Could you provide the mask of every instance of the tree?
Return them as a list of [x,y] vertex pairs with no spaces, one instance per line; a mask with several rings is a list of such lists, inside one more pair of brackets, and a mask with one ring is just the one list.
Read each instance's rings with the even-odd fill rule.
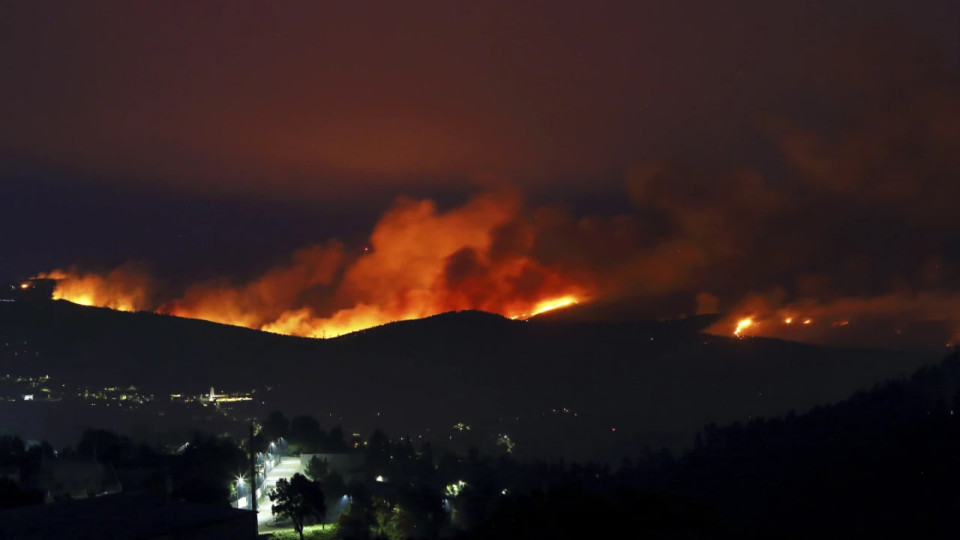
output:
[[292,452],[297,453],[314,453],[320,448],[325,436],[318,421],[314,418],[310,416],[300,416],[292,419],[288,432],[288,439],[290,443]]
[[342,428],[338,425],[331,429],[327,438],[325,448],[324,448],[326,452],[343,452],[347,450],[347,446],[345,442],[344,435]]
[[339,515],[338,522],[340,537],[346,540],[365,540],[371,538],[371,528],[378,524],[374,512],[374,506],[372,497],[362,484],[355,486],[351,493],[349,507]]
[[327,476],[329,469],[329,464],[327,460],[318,458],[315,454],[308,463],[306,470],[306,476],[315,481],[320,481]]
[[373,538],[386,538],[392,540],[397,537],[396,528],[396,516],[395,507],[388,500],[381,497],[373,498],[372,505],[372,510],[374,522],[371,528]]
[[306,517],[312,516],[322,523],[326,510],[322,488],[320,482],[310,480],[301,474],[297,473],[289,481],[283,477],[278,481],[275,489],[270,492],[269,497],[272,503],[272,510],[274,514],[279,514],[290,518],[299,537],[303,540],[303,530]]
[[414,486],[405,486],[399,493],[397,508],[399,508],[397,526],[401,537],[406,538],[414,537],[419,538],[436,538],[448,517],[443,505],[443,496],[436,490],[425,485],[418,485]]
[[342,476],[337,471],[331,471],[323,478],[322,482],[325,487],[325,493],[331,497],[331,499],[338,499],[347,492],[347,486]]
[[120,436],[108,430],[88,428],[84,431],[77,446],[77,453],[84,457],[97,460],[102,463],[115,464],[132,459],[136,449],[134,444],[129,438]]
[[0,435],[0,465],[15,464],[20,462],[26,454],[26,449],[23,440],[18,437],[10,435]]
[[247,470],[249,463],[246,453],[230,440],[198,435],[187,446],[182,455],[175,460],[173,471],[174,488],[173,497],[193,502],[213,504],[230,504],[230,487],[235,481],[238,475]]
[[287,437],[290,424],[289,420],[279,411],[273,411],[268,416],[262,425],[262,432],[267,442],[268,443],[276,441],[282,437]]

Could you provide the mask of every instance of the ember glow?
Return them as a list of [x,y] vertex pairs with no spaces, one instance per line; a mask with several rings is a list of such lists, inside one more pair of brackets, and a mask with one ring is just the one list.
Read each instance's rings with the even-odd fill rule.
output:
[[715,335],[747,335],[821,344],[860,347],[866,346],[915,347],[921,348],[940,347],[944,342],[934,338],[946,335],[948,343],[956,343],[960,337],[960,294],[945,290],[926,293],[895,293],[871,297],[845,297],[826,302],[808,298],[797,302],[785,303],[779,294],[749,296],[731,310],[731,314],[720,319],[705,331]]
[[[590,296],[591,289],[582,275],[575,279],[559,267],[543,264],[530,255],[532,238],[520,216],[520,196],[509,190],[478,195],[460,207],[441,212],[432,201],[403,199],[383,215],[364,248],[353,255],[337,240],[296,251],[287,263],[275,267],[247,283],[237,284],[225,279],[196,283],[172,300],[149,299],[150,278],[120,268],[104,276],[58,271],[40,276],[58,279],[54,298],[127,311],[149,309],[168,314],[252,328],[282,334],[321,338],[332,337],[396,321],[420,318],[444,312],[474,309],[522,319],[575,304]],[[507,228],[513,233],[507,249],[494,241],[504,243]]]
[[[776,327],[778,321],[785,327],[794,325],[794,316],[784,316],[781,314],[769,314],[767,315],[752,315],[748,317],[737,319],[733,334],[735,337],[742,337],[747,334],[756,335],[760,333],[760,326],[766,326],[766,331],[762,334],[770,336],[777,335]],[[834,322],[832,327],[845,326],[850,321],[842,320]],[[812,324],[812,319],[803,319],[800,324],[807,326]]]
[[[778,331],[778,326],[781,328],[794,326],[795,316],[787,316],[782,313],[768,313],[759,315],[755,314],[746,317],[735,317],[731,319],[736,321],[733,332],[734,337],[742,337],[747,334],[768,336],[772,337],[781,335],[782,332]],[[850,320],[840,319],[830,324],[834,328],[847,326]],[[712,327],[709,331],[714,332],[718,329],[733,323],[721,322]],[[806,318],[799,322],[803,326],[811,326],[814,320],[810,318]],[[764,330],[759,329],[763,326]]]

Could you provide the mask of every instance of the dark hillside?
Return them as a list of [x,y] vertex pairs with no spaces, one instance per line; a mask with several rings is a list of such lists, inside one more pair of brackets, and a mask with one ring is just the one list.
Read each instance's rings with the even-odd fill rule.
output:
[[908,378],[885,382],[833,405],[819,406],[808,412],[706,429],[695,448],[676,466],[659,467],[653,477],[661,479],[651,483],[649,472],[641,467],[621,471],[621,476],[646,489],[678,491],[714,506],[725,517],[735,537],[759,537],[818,538],[822,537],[949,538],[955,537],[955,518],[960,501],[956,488],[960,473],[956,457],[960,451],[960,353],[955,352],[938,365],[923,368]]
[[[448,444],[489,446],[506,434],[520,454],[618,459],[642,446],[681,448],[690,445],[697,430],[709,422],[724,423],[797,411],[837,400],[877,382],[908,373],[934,360],[929,354],[826,348],[768,339],[733,339],[700,334],[708,319],[639,323],[610,323],[539,319],[522,322],[480,312],[449,313],[420,320],[399,322],[330,340],[292,338],[206,322],[145,313],[125,313],[58,302],[34,304],[0,303],[0,340],[13,345],[0,356],[3,373],[44,374],[80,386],[135,385],[161,397],[173,393],[205,394],[212,387],[229,391],[272,390],[255,396],[262,407],[315,415],[329,428],[339,423],[356,430],[380,429]],[[451,426],[461,422],[472,427],[469,432],[453,432]]]

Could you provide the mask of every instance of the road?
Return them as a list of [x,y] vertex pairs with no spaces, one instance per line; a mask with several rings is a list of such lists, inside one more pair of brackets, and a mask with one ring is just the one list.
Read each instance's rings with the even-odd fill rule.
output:
[[282,457],[280,463],[276,466],[267,474],[263,492],[263,496],[258,502],[258,530],[261,532],[274,532],[280,530],[293,529],[288,522],[279,527],[272,526],[274,519],[271,509],[271,504],[267,494],[275,487],[278,480],[282,478],[288,479],[297,473],[301,472],[300,457]]

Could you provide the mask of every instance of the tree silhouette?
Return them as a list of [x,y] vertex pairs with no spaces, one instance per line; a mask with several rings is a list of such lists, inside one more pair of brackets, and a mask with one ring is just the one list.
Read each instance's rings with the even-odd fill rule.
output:
[[351,491],[349,507],[341,513],[338,519],[339,533],[344,540],[364,540],[371,537],[371,527],[376,526],[377,520],[374,511],[373,499],[363,484],[355,485]]
[[318,522],[322,522],[326,511],[324,496],[320,482],[310,480],[298,473],[289,480],[282,478],[278,481],[276,487],[269,495],[272,505],[272,513],[286,516],[292,520],[294,528],[302,540],[305,519],[313,515]]
[[347,486],[342,476],[337,471],[331,471],[323,478],[322,482],[325,487],[325,493],[332,499],[338,499],[347,492]]
[[347,448],[342,427],[338,425],[331,429],[327,437],[325,451],[330,452],[343,452],[347,450]]
[[282,437],[287,437],[290,426],[289,420],[279,411],[273,411],[267,417],[262,426],[262,432],[268,443],[275,441]]
[[303,453],[313,453],[319,450],[326,437],[321,429],[318,421],[314,418],[310,416],[300,416],[294,418],[290,424],[288,432],[288,438],[291,445],[291,451]]
[[324,459],[319,458],[318,456],[314,455],[307,464],[306,472],[306,476],[315,481],[320,481],[325,477],[326,477],[329,471],[329,463]]
[[229,504],[231,484],[239,473],[246,470],[249,463],[244,451],[231,441],[198,434],[187,446],[183,453],[174,463],[172,472],[175,486],[173,496],[187,501],[214,504]]

